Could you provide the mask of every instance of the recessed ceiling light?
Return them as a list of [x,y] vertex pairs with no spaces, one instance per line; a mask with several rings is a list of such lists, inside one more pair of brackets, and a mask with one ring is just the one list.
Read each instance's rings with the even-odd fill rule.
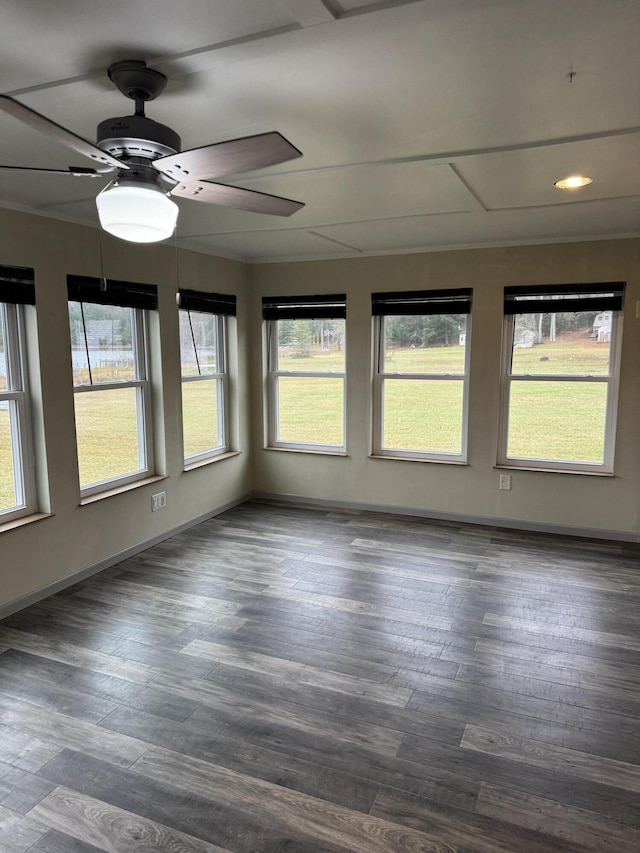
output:
[[573,189],[585,186],[592,183],[592,179],[588,177],[580,175],[574,175],[563,179],[559,180],[554,183],[554,187],[562,189]]

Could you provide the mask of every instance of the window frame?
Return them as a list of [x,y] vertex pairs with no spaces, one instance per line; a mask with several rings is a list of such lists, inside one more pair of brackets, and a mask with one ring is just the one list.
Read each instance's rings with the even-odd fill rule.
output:
[[[200,452],[187,455],[184,451],[184,409],[182,400],[181,405],[183,452],[183,460],[186,468],[214,458],[230,451],[229,432],[228,391],[228,364],[227,349],[228,327],[226,315],[209,311],[198,311],[214,317],[216,332],[216,372],[185,376],[182,372],[182,359],[181,363],[181,391],[186,382],[215,381],[216,385],[217,411],[217,422],[216,426],[218,435],[221,440],[216,446]],[[179,306],[179,313],[184,312],[189,316],[195,309]]]
[[[267,380],[266,384],[267,408],[267,433],[266,446],[270,449],[292,450],[306,452],[342,455],[346,454],[346,412],[347,390],[346,363],[346,294],[294,297],[263,297],[263,318],[266,324],[267,344]],[[342,383],[342,441],[341,445],[313,442],[301,442],[285,441],[278,438],[279,418],[279,381],[280,377],[290,377],[312,379],[340,379]],[[280,370],[278,363],[278,323],[282,320],[330,320],[341,319],[345,321],[344,351],[345,367],[344,371],[300,371]]]
[[[505,288],[505,309],[503,324],[497,458],[496,467],[550,472],[601,475],[614,475],[614,465],[622,340],[624,283],[616,282],[608,284],[594,285],[527,286]],[[514,382],[566,382],[607,385],[602,463],[581,462],[508,456],[511,387]],[[516,316],[528,313],[575,313],[579,311],[600,311],[604,309],[613,311],[609,349],[609,373],[602,374],[512,374],[513,343]],[[512,304],[520,297],[524,300],[520,304],[526,308],[528,296],[546,296],[557,301],[558,311],[516,311]],[[610,308],[602,294],[608,294],[616,292],[618,307]],[[570,294],[581,294],[572,300]],[[537,304],[530,300],[529,305]]]
[[[157,309],[157,288],[153,285],[141,285],[118,281],[93,279],[84,277],[68,276],[68,303],[77,302],[83,306],[87,304],[102,304],[126,308],[132,311],[132,346],[135,378],[131,380],[73,385],[74,402],[76,394],[97,393],[111,390],[136,389],[137,436],[139,468],[134,472],[82,486],[79,479],[81,499],[87,498],[141,481],[153,475],[155,468],[154,457],[150,368],[149,321],[147,311]],[[78,461],[77,429],[76,425],[76,450]]]
[[[373,367],[372,412],[372,456],[417,461],[467,465],[468,453],[469,388],[472,318],[472,288],[459,289],[381,293],[372,293],[374,363]],[[460,453],[384,447],[384,384],[387,379],[407,381],[415,380],[462,381],[461,444]],[[464,372],[456,374],[436,373],[407,373],[389,372],[384,369],[385,319],[391,316],[439,316],[466,313],[465,349]]]
[[[0,390],[0,403],[8,402],[11,447],[16,503],[14,507],[0,511],[0,525],[31,515],[37,511],[37,500],[32,417],[27,362],[26,327],[24,308],[25,304],[35,304],[33,273],[25,279],[11,279],[18,283],[12,287],[12,293],[5,296],[0,288],[0,319],[4,332],[7,381],[7,390]],[[2,278],[13,275],[10,269],[2,267]]]

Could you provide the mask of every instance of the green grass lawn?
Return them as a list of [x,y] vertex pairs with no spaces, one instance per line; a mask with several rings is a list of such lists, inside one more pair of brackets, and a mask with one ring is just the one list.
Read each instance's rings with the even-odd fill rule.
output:
[[0,409],[0,511],[5,510],[16,505],[16,497],[14,485],[14,477],[13,462],[10,450],[10,436],[9,413],[8,409]]
[[403,380],[386,379],[384,383],[384,407],[383,446],[388,449],[395,449],[460,454],[462,449],[463,381]]
[[204,452],[218,446],[217,384],[214,379],[194,382],[183,382],[182,387],[183,435],[185,457]]
[[[513,382],[509,446],[509,455],[598,463],[602,461],[604,410],[606,406],[606,388],[602,384]],[[387,380],[385,391],[385,447],[411,450],[425,448],[440,452],[459,452],[461,439],[461,381]],[[75,398],[78,432],[81,437],[79,451],[80,472],[83,485],[138,470],[135,396],[132,389],[77,394]],[[286,377],[280,379],[280,439],[287,441],[342,445],[342,379]],[[514,352],[514,374],[607,374],[608,347],[583,337],[570,340],[565,339]],[[215,382],[188,383],[183,387],[185,451],[189,455],[217,444]],[[386,360],[388,373],[423,372],[461,373],[464,356],[463,347],[394,350]],[[7,410],[0,409],[0,510],[13,506],[15,502]],[[344,352],[330,351],[303,358],[281,357],[279,369],[295,371],[344,372]]]
[[278,439],[282,441],[325,444],[339,446],[343,445],[343,380],[339,378],[320,378],[280,377],[278,385],[279,403],[279,430]]
[[80,482],[84,486],[137,471],[140,467],[138,456],[136,393],[136,388],[115,389],[81,393],[74,396]]

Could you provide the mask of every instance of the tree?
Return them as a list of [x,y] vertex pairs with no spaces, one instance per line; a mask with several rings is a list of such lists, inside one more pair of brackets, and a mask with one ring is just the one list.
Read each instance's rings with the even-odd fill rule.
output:
[[314,339],[313,330],[311,325],[313,321],[303,320],[297,320],[293,322],[293,328],[290,342],[294,350],[293,357],[298,358],[302,358],[311,356]]

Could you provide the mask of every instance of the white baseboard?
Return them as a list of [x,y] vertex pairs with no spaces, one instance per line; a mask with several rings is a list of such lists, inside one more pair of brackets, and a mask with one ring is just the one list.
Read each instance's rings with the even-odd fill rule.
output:
[[128,548],[43,587],[33,592],[12,601],[0,607],[0,619],[3,619],[68,587],[104,570],[169,538],[220,514],[250,499],[251,494],[246,494],[241,497],[162,533],[152,538],[136,544]]
[[497,518],[436,511],[411,507],[335,500],[309,497],[293,494],[253,491],[252,499],[273,502],[281,502],[310,507],[319,507],[358,511],[368,511],[471,524],[499,528],[504,528],[586,538],[631,542],[640,542],[640,535],[632,532],[604,529],[583,528],[506,518]]

